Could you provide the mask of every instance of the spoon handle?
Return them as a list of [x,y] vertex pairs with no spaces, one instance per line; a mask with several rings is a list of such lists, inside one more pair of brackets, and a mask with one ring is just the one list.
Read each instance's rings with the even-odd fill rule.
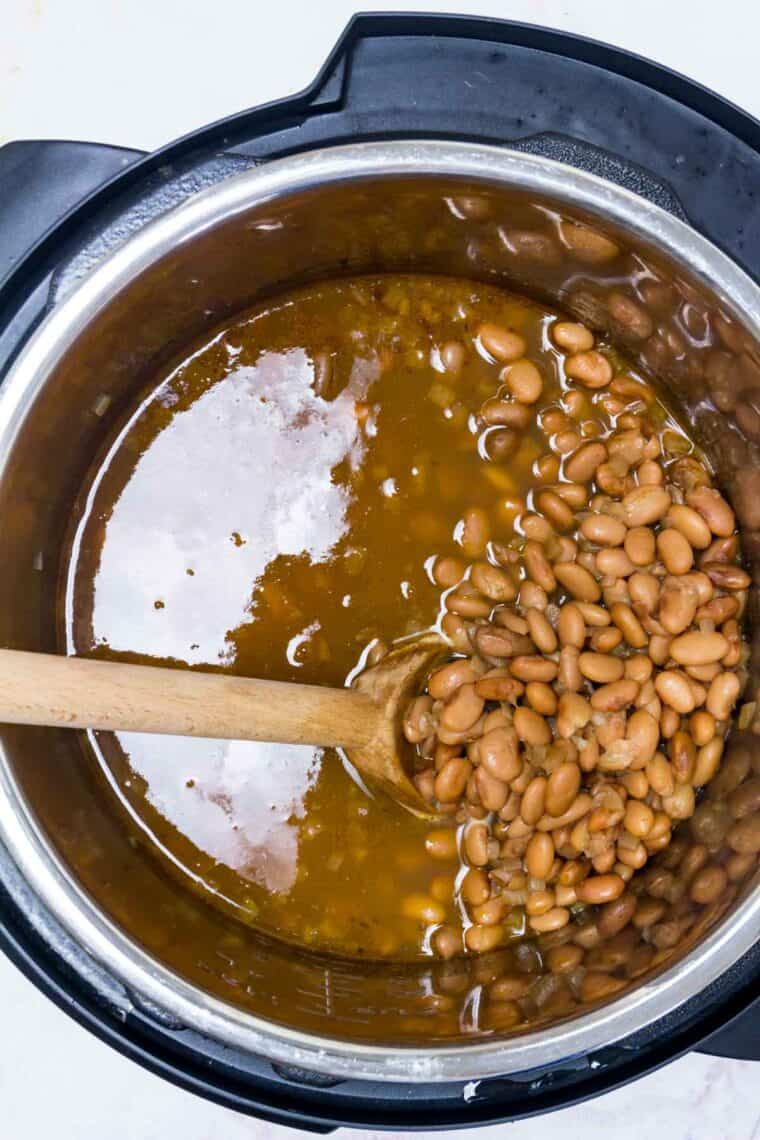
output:
[[0,649],[0,722],[289,743],[360,748],[372,738],[383,714],[368,695],[352,690],[239,677],[228,675]]

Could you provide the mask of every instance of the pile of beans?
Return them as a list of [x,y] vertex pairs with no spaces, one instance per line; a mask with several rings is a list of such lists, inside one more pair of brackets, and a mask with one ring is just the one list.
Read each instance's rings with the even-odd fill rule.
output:
[[[525,935],[549,935],[587,920],[590,908],[604,904],[609,933],[620,932],[635,915],[639,930],[655,926],[664,908],[642,900],[626,887],[654,854],[668,848],[675,826],[695,815],[701,792],[720,768],[726,735],[746,677],[747,652],[740,626],[751,579],[742,567],[733,510],[713,484],[706,463],[683,436],[664,429],[651,386],[627,375],[616,375],[611,354],[597,350],[592,332],[581,324],[558,319],[548,331],[554,348],[564,354],[563,399],[542,407],[543,375],[519,334],[489,323],[478,330],[477,349],[502,366],[502,388],[481,407],[477,428],[482,461],[510,468],[529,433],[540,429],[546,447],[533,464],[535,483],[507,541],[496,541],[489,511],[478,505],[466,511],[456,535],[462,554],[437,556],[430,571],[443,596],[441,631],[452,647],[452,659],[434,671],[405,714],[404,733],[415,747],[416,785],[442,818],[427,837],[427,851],[438,860],[462,859],[454,889],[462,924],[435,923],[429,944],[441,958],[491,951]],[[728,818],[723,835],[740,862],[760,849],[760,816],[742,810]],[[722,896],[733,872],[705,856],[689,887],[693,901],[708,904]],[[464,348],[452,343],[440,351],[445,366],[455,372]],[[574,961],[578,946],[563,942],[555,951]]]

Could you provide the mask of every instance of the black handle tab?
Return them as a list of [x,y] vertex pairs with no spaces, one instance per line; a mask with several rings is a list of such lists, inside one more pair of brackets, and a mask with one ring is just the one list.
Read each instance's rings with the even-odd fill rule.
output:
[[54,141],[16,141],[0,147],[0,201],[2,205],[3,222],[0,228],[0,281],[8,275],[19,260],[44,234],[70,210],[97,187],[141,157],[137,151],[89,143]]

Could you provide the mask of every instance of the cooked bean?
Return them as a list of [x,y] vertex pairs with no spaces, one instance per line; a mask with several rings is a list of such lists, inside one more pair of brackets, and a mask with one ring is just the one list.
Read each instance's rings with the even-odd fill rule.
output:
[[443,589],[448,589],[458,584],[464,577],[466,570],[465,564],[459,559],[452,557],[436,558],[431,572],[435,583]]
[[578,649],[582,648],[585,642],[586,630],[585,620],[578,606],[573,603],[566,603],[560,607],[557,622],[557,630],[560,643],[564,646],[572,646]]
[[739,820],[756,812],[760,812],[760,775],[746,781],[733,791],[729,799],[729,808],[734,819]]
[[525,864],[530,875],[535,879],[544,881],[548,876],[554,863],[555,853],[554,844],[550,835],[544,832],[536,832],[531,837],[527,845],[525,853]]
[[711,621],[717,626],[737,615],[740,608],[739,602],[735,596],[722,595],[714,598],[696,611],[695,619],[699,623],[703,621]]
[[588,814],[593,805],[592,797],[582,791],[567,810],[560,816],[543,815],[538,821],[536,826],[539,831],[555,831],[574,824]]
[[544,550],[539,542],[530,539],[525,542],[523,553],[526,571],[529,577],[548,593],[552,593],[556,586],[555,576]]
[[534,826],[544,813],[545,797],[548,782],[545,776],[536,776],[530,782],[524,792],[520,807],[520,816],[525,823]]
[[475,644],[479,652],[486,657],[499,658],[508,658],[527,651],[532,647],[528,638],[523,635],[516,634],[510,630],[489,625],[482,625],[475,631],[474,638]]
[[659,521],[664,517],[671,505],[671,499],[667,491],[659,487],[653,486],[637,487],[624,496],[622,504],[625,519],[629,527],[647,526]]
[[610,617],[608,611],[602,606],[582,601],[578,601],[576,605],[581,614],[586,625],[596,628],[601,628],[610,624]]
[[558,494],[550,490],[542,490],[536,494],[535,501],[536,509],[547,518],[554,527],[561,531],[570,529],[575,521],[575,516],[573,511],[570,507]]
[[482,905],[490,896],[491,889],[487,873],[478,867],[473,866],[468,869],[461,882],[460,891],[465,902],[471,906]]
[[522,681],[539,681],[548,682],[556,679],[558,668],[557,663],[548,658],[537,655],[521,655],[513,658],[510,663],[510,669],[513,675]]
[[648,765],[655,755],[659,739],[659,727],[654,717],[644,709],[637,709],[629,718],[626,727],[626,738],[633,743],[637,764],[642,767]]
[[529,708],[517,707],[514,714],[514,727],[520,740],[527,744],[534,745],[548,745],[551,741],[551,729],[545,719]]
[[624,666],[621,658],[599,653],[585,652],[580,654],[579,661],[579,667],[583,676],[595,683],[606,684],[620,680],[624,673]]
[[503,898],[499,897],[494,897],[479,905],[472,908],[471,916],[475,924],[486,926],[494,926],[502,923],[506,915],[507,908],[507,904]]
[[[655,609],[660,592],[660,583],[654,575],[642,572],[634,572],[628,581],[628,589],[632,604],[639,607],[644,614],[651,614]],[[640,612],[639,616],[644,616]]]
[[530,405],[536,402],[540,396],[543,386],[543,382],[540,371],[536,365],[527,359],[520,359],[511,365],[506,371],[503,377],[511,394],[521,403]]
[[666,523],[680,532],[694,549],[703,550],[708,548],[712,540],[712,535],[709,527],[702,516],[694,508],[684,505],[674,503],[670,508],[666,519]]
[[584,352],[594,347],[594,334],[585,326],[579,323],[559,320],[554,322],[551,328],[551,336],[555,344],[562,349],[572,353]]
[[485,401],[481,407],[479,415],[485,424],[491,426],[504,426],[519,434],[529,427],[532,417],[532,413],[526,405],[518,403],[510,399],[504,399],[497,397],[491,397]]
[[625,525],[613,516],[601,513],[596,513],[586,517],[581,524],[581,532],[589,541],[602,546],[617,547],[622,545],[626,537],[627,531]]
[[677,784],[670,795],[661,797],[664,810],[673,820],[681,820],[690,818],[694,811],[695,805],[694,789],[689,783]]
[[526,611],[526,618],[530,635],[536,646],[542,653],[549,654],[554,653],[558,644],[555,632],[544,613],[539,610],[531,608]]
[[658,616],[660,621],[667,632],[674,635],[679,634],[688,628],[694,619],[699,601],[696,591],[691,584],[684,582],[678,585],[666,586],[663,590],[659,601]]
[[468,949],[476,953],[486,953],[500,945],[504,940],[504,928],[499,926],[472,925],[465,931],[465,943]]
[[458,800],[463,794],[472,770],[472,766],[468,760],[462,757],[453,757],[447,761],[438,773],[435,779],[434,790],[436,799],[443,803],[452,803]]
[[445,597],[445,606],[452,613],[458,616],[469,620],[488,617],[493,604],[486,599],[467,582],[463,582]]
[[488,862],[488,827],[483,823],[478,821],[471,824],[466,828],[463,839],[464,851],[468,861],[472,866],[479,867],[485,866]]
[[459,687],[440,713],[440,725],[454,732],[463,732],[468,730],[479,718],[483,712],[484,702],[482,698],[478,696],[474,684],[466,683]]
[[622,931],[630,922],[637,909],[638,901],[636,895],[629,893],[624,893],[614,900],[604,904],[597,921],[599,932],[603,938],[608,939],[613,937]]
[[465,361],[465,349],[461,342],[457,341],[449,341],[444,343],[440,350],[440,361],[445,371],[454,375],[458,375]]
[[700,747],[707,744],[714,738],[716,731],[716,722],[714,716],[708,712],[700,709],[691,715],[689,722],[689,730],[693,738],[696,745]]
[[622,547],[601,549],[597,554],[595,560],[597,572],[607,579],[623,579],[633,573],[635,568]]
[[594,710],[609,712],[621,710],[634,702],[639,692],[640,687],[638,682],[628,679],[622,679],[609,684],[603,685],[595,691],[591,697],[591,705]]
[[690,885],[690,896],[694,902],[704,905],[710,904],[718,900],[725,891],[728,883],[728,877],[724,869],[717,865],[710,865],[703,868],[695,875]]
[[733,511],[719,492],[711,487],[698,487],[686,492],[686,503],[697,511],[705,521],[713,534],[719,537],[731,536],[735,528],[735,519]]
[[751,583],[750,576],[741,567],[725,563],[710,562],[704,563],[702,568],[712,583],[719,588],[729,590],[746,590]]
[[478,558],[484,553],[491,533],[491,526],[488,514],[482,507],[471,507],[466,510],[462,518],[460,541],[465,554],[471,558]]
[[600,587],[589,571],[575,563],[556,563],[553,568],[556,579],[567,591],[572,597],[579,601],[595,603],[601,596]]
[[760,815],[754,814],[736,821],[731,827],[727,836],[728,843],[732,850],[742,855],[757,854],[760,850]]
[[613,378],[612,364],[600,353],[593,349],[569,355],[565,362],[565,372],[568,377],[592,389],[597,389],[607,386]]
[[623,823],[628,832],[640,839],[646,838],[650,831],[654,822],[654,812],[649,806],[639,801],[632,800],[627,803]]
[[445,961],[455,957],[461,953],[463,947],[462,932],[453,926],[446,924],[438,927],[431,940],[433,948],[437,955]]
[[694,559],[693,550],[688,541],[680,531],[672,527],[663,529],[657,536],[656,544],[659,555],[666,568],[670,574],[679,575],[684,574],[691,570]]
[[494,700],[515,703],[525,691],[522,683],[511,677],[506,669],[502,667],[497,667],[488,671],[476,681],[476,691],[481,698],[487,701]]
[[503,464],[517,452],[522,442],[522,437],[519,432],[511,428],[504,427],[486,431],[480,438],[479,448],[490,460],[497,464]]
[[624,548],[627,555],[633,564],[639,566],[646,566],[654,562],[655,556],[655,536],[648,526],[635,526],[627,531],[624,541]]
[[553,688],[547,683],[537,681],[527,682],[525,693],[526,700],[532,709],[542,716],[548,717],[554,716],[557,710],[557,697]]
[[581,783],[581,770],[575,762],[563,762],[550,775],[546,786],[545,801],[545,813],[551,816],[561,816],[570,808],[579,792]]
[[655,688],[658,695],[664,703],[683,716],[693,712],[696,703],[688,679],[684,674],[674,670],[665,670],[657,675],[655,679]]
[[402,900],[401,909],[404,916],[426,925],[440,924],[445,918],[445,908],[433,899],[421,894],[412,894],[407,896]]
[[619,629],[613,626],[610,626],[603,629],[596,629],[591,632],[588,641],[590,651],[604,655],[609,655],[623,643],[623,636]]
[[438,860],[452,860],[457,858],[458,848],[456,831],[451,828],[437,828],[429,831],[425,841],[425,848],[431,856]]
[[529,924],[532,930],[537,933],[546,933],[560,929],[568,924],[570,917],[570,912],[566,908],[554,907],[541,915],[529,917]]
[[571,482],[586,483],[590,481],[599,467],[607,461],[607,449],[604,443],[597,441],[585,443],[564,461],[564,474]]
[[555,903],[555,895],[553,890],[543,889],[534,889],[529,892],[525,904],[525,911],[528,916],[536,916],[545,913],[553,907]]
[[482,594],[494,602],[508,602],[514,600],[517,595],[517,588],[513,579],[506,571],[487,562],[477,562],[473,565],[470,575],[471,584]]
[[584,728],[591,718],[592,714],[592,709],[587,699],[574,692],[566,692],[559,697],[556,725],[560,737],[568,739]]
[[625,884],[622,878],[615,874],[593,875],[577,885],[576,891],[579,901],[595,905],[607,903],[618,898],[624,892]]
[[435,730],[435,719],[432,712],[433,702],[429,696],[423,695],[412,701],[406,712],[403,723],[403,734],[410,743],[420,743]]
[[524,355],[526,348],[526,343],[523,337],[518,334],[499,325],[491,323],[482,323],[478,329],[477,335],[480,343],[488,355],[498,362],[507,363],[518,360]]
[[682,665],[704,665],[719,661],[724,657],[728,649],[728,642],[722,634],[715,632],[694,631],[674,638],[670,646],[670,653],[673,660]]
[[677,783],[687,783],[693,780],[696,761],[696,748],[690,734],[679,729],[673,735],[670,741],[668,750],[671,767]]
[[470,660],[466,658],[461,658],[446,664],[432,674],[428,681],[428,692],[434,700],[448,700],[461,685],[473,682],[478,678]]
[[634,648],[642,648],[646,646],[649,639],[643,627],[630,606],[623,603],[614,603],[610,608],[610,615],[615,625],[627,643]]
[[512,726],[503,726],[486,733],[480,739],[478,752],[481,766],[490,774],[500,780],[511,782],[520,772],[522,764],[519,754],[517,733]]

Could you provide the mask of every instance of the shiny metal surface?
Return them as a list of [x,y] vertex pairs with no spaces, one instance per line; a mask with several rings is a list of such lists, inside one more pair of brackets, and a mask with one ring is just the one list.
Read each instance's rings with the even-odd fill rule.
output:
[[[47,592],[19,604],[36,560],[46,574],[62,536],[54,532],[55,508],[81,477],[80,465],[98,425],[86,414],[104,392],[116,407],[126,391],[134,391],[162,345],[279,286],[346,268],[354,272],[373,266],[467,273],[547,293],[597,326],[610,329],[670,384],[712,448],[723,482],[731,486],[750,560],[757,553],[760,509],[753,470],[760,438],[760,412],[754,407],[760,386],[760,290],[730,260],[683,223],[619,187],[543,159],[487,147],[445,142],[412,141],[358,145],[301,155],[231,178],[145,228],[99,267],[55,309],[24,350],[0,392],[0,503],[22,499],[30,507],[13,542],[17,562],[0,594],[0,640],[43,649],[53,636]],[[530,1070],[616,1041],[665,1015],[726,971],[760,936],[760,888],[756,887],[677,961],[622,996],[560,1025],[497,1041],[420,1048],[365,1045],[280,1027],[207,995],[134,944],[79,885],[54,847],[24,785],[22,746],[11,736],[4,739],[0,778],[0,837],[36,894],[75,939],[121,984],[213,1038],[274,1059],[339,1076],[396,1081],[469,1080]],[[603,241],[584,245],[583,228],[592,219],[611,241],[631,252],[626,278],[604,279]],[[46,447],[55,453],[55,489],[44,456]],[[136,344],[123,347],[129,329],[139,328]],[[431,225],[418,226],[428,198]],[[501,202],[511,202],[505,223]],[[153,322],[159,298],[162,320]]]

